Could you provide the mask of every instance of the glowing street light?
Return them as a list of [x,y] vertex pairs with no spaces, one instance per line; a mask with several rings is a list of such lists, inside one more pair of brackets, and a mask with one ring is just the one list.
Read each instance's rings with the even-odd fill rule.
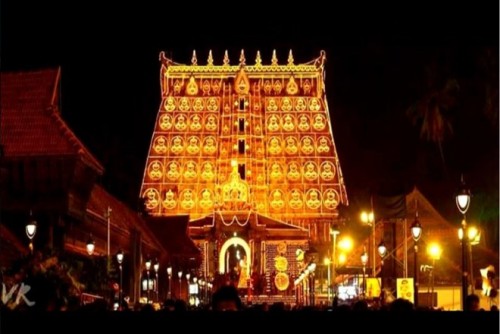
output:
[[159,286],[158,273],[160,264],[159,263],[158,259],[157,258],[153,266],[154,267],[156,282],[155,286],[156,290],[156,295],[158,303],[159,301]]
[[369,257],[365,247],[361,256],[362,257],[360,257],[363,268],[363,296],[365,296],[366,290],[366,266],[368,262]]
[[[462,174],[461,179],[460,185],[455,197],[457,207],[459,211],[463,216],[461,224],[462,226],[462,230],[465,235],[468,235],[468,232],[466,218],[466,213],[470,205],[471,193],[469,189],[466,185]],[[465,310],[466,308],[466,298],[468,294],[468,288],[469,284],[468,282],[469,276],[467,266],[467,260],[468,238],[462,238],[461,242],[462,258],[462,309]]]
[[169,279],[168,294],[167,299],[171,299],[171,294],[172,278],[172,268],[173,267],[169,266],[167,268],[168,281]]
[[123,280],[123,270],[122,265],[124,258],[124,254],[122,250],[119,250],[117,254],[116,253],[116,258],[119,265],[119,271],[120,275],[119,280],[120,278],[119,287],[119,308],[121,311],[122,306],[123,294],[123,286],[122,288]]
[[330,264],[331,266],[331,260],[327,257],[325,257],[324,262],[324,264],[327,268],[327,282],[328,286],[327,293],[327,300],[329,304],[331,299],[330,297],[332,295],[330,294],[331,280],[331,269]]
[[380,256],[382,260],[382,264],[383,264],[383,260],[385,257],[387,253],[387,249],[383,240],[382,239],[377,248],[379,255]]
[[333,224],[331,228],[330,229],[330,233],[332,236],[332,255],[331,264],[332,268],[330,281],[329,284],[329,290],[331,287],[332,291],[332,296],[336,294],[336,256],[337,240],[337,236],[341,233],[337,224]]
[[32,211],[30,209],[30,214],[28,222],[25,227],[25,230],[26,234],[30,241],[29,246],[31,253],[33,253],[33,243],[32,241],[35,235],[36,235],[37,227],[37,223],[34,219],[32,215]]
[[360,215],[361,222],[366,225],[371,226],[372,231],[371,232],[371,242],[372,262],[372,276],[375,277],[375,251],[376,253],[375,246],[376,228],[375,215],[373,209],[373,201],[371,204],[372,209],[369,211],[362,211]]
[[150,299],[150,271],[152,262],[150,258],[148,258],[145,263],[145,266],[147,274],[147,281],[146,285],[147,293],[147,303],[149,303]]
[[431,298],[433,298],[434,294],[434,277],[433,272],[435,268],[435,261],[440,259],[442,253],[442,249],[440,245],[438,243],[434,242],[429,244],[427,248],[427,252],[429,256],[432,260],[432,266],[430,272],[429,270],[429,275],[431,290]]
[[377,248],[379,256],[381,257],[381,269],[380,273],[381,279],[381,291],[383,288],[384,279],[383,275],[384,271],[383,270],[384,263],[384,259],[387,254],[387,248],[383,240],[382,239]]
[[87,239],[86,249],[89,256],[92,256],[95,250],[95,241],[92,236],[92,234],[90,234],[89,237],[88,241]]
[[418,203],[416,203],[416,207],[415,218],[411,226],[411,234],[414,241],[414,306],[418,306],[419,279],[418,274],[418,242],[422,235],[423,230],[418,217],[418,206],[417,208]]
[[[481,231],[477,228],[474,226],[468,226],[467,229],[468,241],[467,239],[468,246],[468,250],[469,254],[468,259],[469,263],[468,270],[470,277],[470,281],[472,284],[472,289],[474,289],[474,281],[475,283],[473,272],[474,274],[473,265],[473,257],[472,246],[478,245],[480,243],[481,235]],[[463,238],[463,229],[459,228],[458,234],[460,242]]]
[[183,272],[181,271],[178,272],[179,284],[179,299],[181,299],[182,287],[182,278]]

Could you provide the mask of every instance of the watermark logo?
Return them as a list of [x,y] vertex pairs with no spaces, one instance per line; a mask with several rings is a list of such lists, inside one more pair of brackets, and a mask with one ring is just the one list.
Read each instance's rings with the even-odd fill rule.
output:
[[30,301],[26,295],[32,288],[28,285],[23,283],[19,284],[15,284],[7,294],[7,288],[5,284],[6,283],[2,283],[2,294],[1,299],[3,304],[6,305],[13,300],[13,296],[15,295],[17,290],[17,295],[15,299],[15,305],[18,306],[21,300],[22,299],[26,305],[31,306],[35,305],[35,301]]

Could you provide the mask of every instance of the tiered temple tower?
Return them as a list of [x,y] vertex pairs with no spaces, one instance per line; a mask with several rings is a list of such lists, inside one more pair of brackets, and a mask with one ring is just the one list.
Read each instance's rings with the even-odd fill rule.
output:
[[227,50],[221,64],[215,64],[211,50],[205,65],[200,65],[194,51],[190,65],[179,64],[161,54],[160,84],[162,97],[147,159],[141,192],[151,216],[189,217],[189,233],[203,251],[204,259],[202,271],[207,275],[231,270],[226,252],[239,245],[247,256],[249,269],[263,273],[273,272],[273,258],[281,255],[287,258],[290,265],[289,274],[294,275],[298,269],[293,264],[297,248],[307,248],[311,243],[324,244],[330,241],[329,227],[338,216],[337,205],[349,203],[334,141],[324,82],[325,53],[305,64],[296,64],[291,49],[285,64],[279,64],[277,54],[273,51],[270,64],[264,64],[259,51],[253,65],[249,65],[242,49],[238,64],[231,64]]

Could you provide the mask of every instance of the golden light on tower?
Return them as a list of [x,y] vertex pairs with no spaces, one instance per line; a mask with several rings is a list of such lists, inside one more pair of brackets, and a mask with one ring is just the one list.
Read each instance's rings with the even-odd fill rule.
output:
[[[140,193],[149,215],[169,218],[176,216],[190,217],[188,231],[203,252],[204,264],[209,263],[210,249],[224,250],[223,245],[235,229],[242,230],[241,237],[254,254],[261,256],[259,271],[273,270],[271,260],[277,256],[276,245],[285,241],[295,249],[306,247],[309,242],[326,245],[333,241],[329,228],[338,222],[338,204],[348,205],[347,194],[331,126],[331,114],[325,92],[325,68],[326,56],[323,51],[314,61],[300,63],[289,49],[283,63],[279,61],[279,52],[275,50],[267,58],[257,51],[254,63],[248,52],[238,50],[238,57],[231,60],[230,52],[225,51],[218,62],[216,53],[209,52],[205,59],[194,51],[189,64],[180,64],[160,53],[160,86],[161,98],[144,172]],[[221,259],[218,270],[227,262]],[[211,270],[209,265],[204,265],[203,271]],[[331,264],[337,260],[332,255]]]

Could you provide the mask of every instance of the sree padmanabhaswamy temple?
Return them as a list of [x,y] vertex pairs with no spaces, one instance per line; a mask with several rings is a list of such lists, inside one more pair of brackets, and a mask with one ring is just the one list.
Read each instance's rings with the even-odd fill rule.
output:
[[293,286],[298,283],[307,261],[307,251],[313,249],[328,249],[322,246],[330,244],[330,228],[338,217],[338,204],[349,204],[333,136],[331,119],[326,96],[324,75],[325,53],[307,63],[296,64],[291,50],[285,63],[280,64],[275,50],[267,65],[258,51],[253,65],[249,65],[243,49],[236,64],[232,64],[226,50],[221,64],[216,64],[210,50],[206,64],[200,65],[195,51],[189,65],[177,63],[160,53],[161,101],[146,163],[141,193],[150,216],[188,218],[189,235],[201,249],[202,259],[199,274],[205,277],[222,277],[243,290],[252,285],[255,294],[292,294]]

